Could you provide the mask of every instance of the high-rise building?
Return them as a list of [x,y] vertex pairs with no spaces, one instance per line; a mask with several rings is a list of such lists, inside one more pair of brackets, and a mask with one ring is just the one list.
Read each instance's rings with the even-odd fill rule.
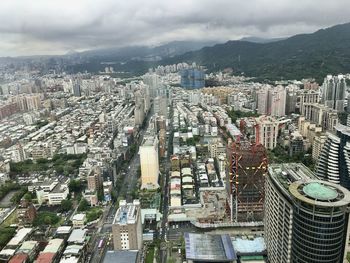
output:
[[333,131],[338,122],[338,115],[337,111],[321,104],[313,103],[303,103],[302,107],[301,108],[301,115],[305,116],[305,119],[310,121],[315,124],[321,126],[323,130]]
[[154,112],[158,114],[160,116],[167,116],[167,98],[165,97],[157,96],[154,100]]
[[135,105],[134,114],[135,121],[135,125],[142,125],[145,118],[144,108],[143,103],[139,103],[141,104]]
[[87,178],[88,188],[88,190],[93,191],[97,191],[101,189],[103,180],[100,168],[96,167],[94,167],[90,172],[90,173]]
[[268,100],[268,114],[272,116],[280,117],[285,115],[286,105],[286,91],[285,87],[281,86],[280,86],[275,87],[271,88],[273,89],[269,89]]
[[327,140],[328,137],[326,135],[322,134],[318,136],[315,136],[313,141],[312,148],[312,157],[315,162],[318,161],[320,155],[324,145]]
[[160,76],[154,73],[148,73],[143,76],[143,82],[147,85],[149,86],[149,92],[151,97],[153,98],[156,96],[157,92],[157,90],[162,88],[163,85],[161,80]]
[[141,212],[141,208],[139,200],[134,200],[133,203],[127,203],[126,200],[121,200],[119,203],[119,207],[115,215],[112,225],[112,232],[113,238],[114,250],[140,250],[142,247],[142,231]]
[[291,86],[287,86],[286,91],[286,100],[285,111],[286,115],[291,115],[289,114],[295,113],[297,101],[297,86],[293,85],[289,85]]
[[280,116],[284,116],[286,112],[286,88],[282,86],[278,86],[274,87],[267,85],[260,89],[256,92],[257,100],[257,112],[260,114],[265,115],[269,115],[278,117]]
[[324,181],[318,180],[314,174],[306,167],[302,164],[296,163],[290,163],[286,164],[271,164],[268,169],[269,172],[266,181],[265,212],[265,239],[269,261],[272,263],[340,263],[344,260],[348,237],[347,229],[348,221],[348,217],[347,208],[350,202],[350,192],[343,187],[336,184]]
[[74,96],[79,97],[81,96],[81,87],[80,80],[77,79],[73,81],[72,88],[72,92]]
[[309,89],[305,89],[300,91],[300,113],[304,115],[305,111],[305,105],[310,105],[319,103],[320,99],[320,91],[318,90]]
[[319,178],[335,183],[339,184],[348,189],[350,189],[350,127],[345,126],[340,124],[336,126],[336,134],[327,133],[328,137],[323,147],[319,157],[316,170],[316,174]]
[[282,124],[282,122],[270,116],[263,116],[256,118],[255,133],[256,143],[258,144],[262,144],[265,148],[273,150],[277,145],[277,139],[279,131],[280,124]]
[[324,82],[321,88],[322,92],[322,103],[326,106],[335,110],[339,111],[343,111],[344,109],[344,105],[346,89],[346,78],[342,75],[335,76],[329,75],[324,79]]
[[159,164],[158,145],[158,141],[157,137],[146,137],[140,147],[139,154],[140,152],[141,174],[141,189],[154,189],[159,188],[158,180],[159,176]]
[[180,72],[181,80],[181,86],[186,89],[197,89],[204,88],[205,84],[205,75],[203,71],[201,69],[197,68],[191,68],[189,69],[185,69]]
[[230,197],[231,220],[237,222],[258,221],[263,219],[264,203],[264,198],[265,192],[264,188],[265,182],[265,175],[267,171],[267,159],[265,147],[260,144],[258,145],[253,145],[248,142],[243,141],[241,142],[234,142],[228,145],[229,175],[230,180],[227,180],[227,186]]
[[145,104],[144,106],[145,101],[143,95],[139,89],[135,94],[135,106],[134,113],[135,121],[135,125],[142,125],[143,122],[145,117]]
[[268,90],[270,86],[266,86],[261,89],[260,89],[256,92],[257,100],[257,113],[264,115],[268,114]]

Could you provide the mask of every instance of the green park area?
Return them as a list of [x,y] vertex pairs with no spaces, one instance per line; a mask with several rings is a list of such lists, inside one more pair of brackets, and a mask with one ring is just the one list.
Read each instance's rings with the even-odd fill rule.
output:
[[[13,194],[10,199],[9,201],[13,204],[18,204],[21,199],[27,192],[27,187],[23,186],[20,186],[19,184],[12,182],[6,182],[6,183],[0,186],[0,201],[1,201],[8,195],[10,195],[12,191]],[[1,205],[2,207],[2,202],[0,202],[0,207]],[[5,207],[9,206],[7,205],[3,205]]]
[[15,234],[16,233],[16,229],[11,227],[0,227],[0,249],[2,249]]
[[238,110],[234,111],[236,110],[231,110],[227,112],[232,121],[232,123],[235,123],[237,119],[248,117],[259,117],[259,114],[252,112],[246,112]]
[[103,213],[103,210],[99,207],[90,207],[88,201],[87,203],[86,199],[82,198],[78,206],[77,211],[80,212],[84,212],[86,215],[86,221],[87,223],[98,219]]
[[57,214],[53,212],[44,211],[38,213],[33,222],[33,226],[40,226],[45,225],[56,226],[60,223],[61,219]]
[[38,159],[34,161],[29,159],[22,162],[12,163],[10,165],[10,172],[17,174],[24,174],[32,172],[43,172],[51,170],[55,170],[59,174],[63,174],[67,176],[71,174],[78,174],[78,170],[86,158],[86,154],[79,154],[75,155],[71,154],[55,154],[52,159]]

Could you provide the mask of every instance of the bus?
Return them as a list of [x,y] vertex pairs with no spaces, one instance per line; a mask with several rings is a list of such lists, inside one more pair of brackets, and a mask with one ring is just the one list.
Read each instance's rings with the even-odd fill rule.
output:
[[103,246],[104,241],[103,243],[103,241],[105,240],[101,239],[98,244],[98,249],[101,249]]

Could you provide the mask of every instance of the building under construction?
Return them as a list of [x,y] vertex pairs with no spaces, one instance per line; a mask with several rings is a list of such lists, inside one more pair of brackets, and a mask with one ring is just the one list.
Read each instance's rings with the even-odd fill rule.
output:
[[236,222],[263,221],[264,190],[265,176],[267,172],[267,167],[268,163],[266,150],[264,146],[260,144],[252,144],[247,141],[241,141],[237,140],[233,142],[229,140],[228,147],[228,155],[227,155],[229,163],[228,167],[229,179],[227,185],[229,196],[228,201],[228,205],[231,221]]

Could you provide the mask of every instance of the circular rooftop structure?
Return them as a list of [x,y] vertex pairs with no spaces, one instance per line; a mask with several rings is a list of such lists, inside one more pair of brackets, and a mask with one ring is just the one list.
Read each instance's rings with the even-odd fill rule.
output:
[[309,197],[313,199],[323,201],[336,199],[338,196],[338,192],[333,188],[327,185],[325,185],[319,182],[313,182],[303,186],[303,192]]
[[350,192],[342,186],[327,181],[317,180],[309,180],[305,181],[303,180],[293,182],[289,186],[289,190],[292,196],[300,201],[313,205],[325,207],[329,207],[346,206],[350,203]]

